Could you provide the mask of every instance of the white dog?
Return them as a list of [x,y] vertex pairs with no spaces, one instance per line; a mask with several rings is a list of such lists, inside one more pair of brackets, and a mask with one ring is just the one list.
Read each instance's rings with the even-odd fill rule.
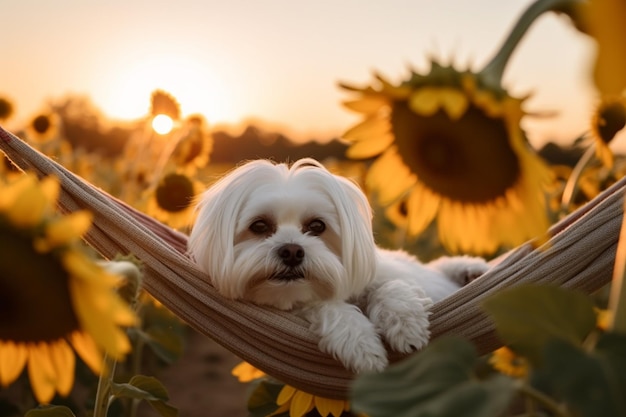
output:
[[287,310],[293,309],[309,321],[311,330],[318,335],[320,349],[333,355],[348,368],[356,372],[383,370],[388,361],[381,335],[393,350],[407,353],[427,344],[429,336],[428,308],[487,270],[488,266],[482,259],[465,257],[441,258],[426,265],[404,252],[384,250],[376,247],[372,232],[371,209],[364,193],[351,181],[332,174],[314,159],[302,159],[290,166],[259,160],[247,163],[223,178],[203,194],[197,208],[198,216],[188,241],[190,254],[223,296]]

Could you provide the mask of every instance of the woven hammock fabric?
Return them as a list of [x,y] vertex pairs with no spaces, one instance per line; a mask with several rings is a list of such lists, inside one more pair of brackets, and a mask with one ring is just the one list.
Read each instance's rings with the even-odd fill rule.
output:
[[[208,282],[206,277],[185,255],[187,236],[164,225],[83,180],[0,127],[0,149],[19,167],[41,176],[56,175],[60,180],[62,190],[59,202],[59,209],[65,213],[87,208],[94,213],[94,224],[84,239],[103,256],[109,259],[119,254],[133,254],[145,264],[144,289],[192,327],[258,368],[282,381],[306,392],[330,398],[346,398],[353,375],[333,358],[319,351],[316,339],[303,320],[289,313],[222,298]],[[524,244],[499,259],[485,275],[433,306],[431,318],[431,330],[433,339],[446,334],[459,335],[473,342],[480,353],[487,353],[500,346],[491,321],[481,310],[480,304],[488,296],[504,288],[526,283],[549,283],[590,293],[610,282],[622,218],[626,177],[590,202],[551,228],[551,239],[537,250],[529,244]],[[390,353],[393,360],[402,356]]]

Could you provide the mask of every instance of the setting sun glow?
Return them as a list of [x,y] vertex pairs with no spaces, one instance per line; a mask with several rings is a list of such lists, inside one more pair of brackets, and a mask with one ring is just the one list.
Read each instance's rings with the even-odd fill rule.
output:
[[164,135],[170,133],[173,127],[174,122],[173,122],[172,118],[166,115],[162,114],[157,114],[152,120],[151,124],[154,131],[160,135]]

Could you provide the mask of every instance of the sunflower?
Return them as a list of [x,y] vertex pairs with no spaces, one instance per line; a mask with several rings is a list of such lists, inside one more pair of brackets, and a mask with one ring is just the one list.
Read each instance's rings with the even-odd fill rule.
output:
[[14,107],[12,103],[9,99],[2,97],[0,97],[0,121],[6,120],[8,119],[13,115],[14,111]]
[[612,97],[606,97],[601,100],[592,117],[591,126],[591,135],[596,146],[596,156],[610,169],[613,165],[613,154],[609,146],[609,144],[618,132],[622,130],[626,124],[626,99],[622,96],[614,96]]
[[366,178],[366,186],[375,193],[383,207],[403,199],[407,215],[407,232],[413,236],[423,231],[433,220],[437,220],[439,237],[443,245],[452,252],[492,253],[501,246],[517,245],[544,232],[548,226],[546,203],[542,188],[550,178],[550,170],[529,147],[520,125],[522,99],[511,98],[502,88],[489,87],[481,81],[480,73],[462,72],[433,62],[430,74],[423,75],[413,72],[409,80],[396,87],[379,75],[377,87],[358,88],[342,85],[361,97],[343,103],[347,108],[364,115],[364,120],[347,131],[342,137],[352,143],[346,154],[352,158],[377,158],[372,164]]
[[297,389],[289,385],[285,385],[281,390],[276,399],[276,404],[280,407],[270,415],[279,415],[288,411],[290,417],[301,417],[314,410],[323,417],[333,416],[338,417],[342,415],[344,411],[350,411],[350,406],[349,401],[343,400],[331,399],[313,395]]
[[[277,409],[267,416],[277,416],[287,412],[290,417],[302,417],[314,410],[322,417],[326,417],[330,416],[337,417],[341,416],[345,412],[350,412],[349,401],[332,399],[313,395],[297,389],[289,385],[284,385],[278,394],[276,401]],[[242,362],[234,368],[231,372],[241,382],[250,382],[265,377],[266,374],[246,362]]]
[[58,138],[61,122],[60,118],[56,113],[50,112],[46,112],[36,115],[30,122],[26,128],[26,133],[27,139],[37,144],[43,144],[52,140]]
[[202,184],[182,172],[172,172],[163,176],[152,193],[147,203],[147,213],[153,217],[165,223],[174,228],[181,228],[190,225],[193,221],[193,203],[195,198],[202,190]]
[[213,146],[212,136],[208,130],[206,120],[200,115],[189,116],[185,123],[185,132],[176,145],[171,157],[171,160],[179,167],[192,175],[200,168],[204,167],[208,162]]
[[[34,175],[24,174],[18,179],[5,185],[0,184],[0,245],[2,252],[0,259],[0,313],[3,319],[0,323],[0,386],[6,386],[12,383],[26,367],[35,397],[41,403],[48,403],[57,391],[62,397],[68,394],[73,384],[75,361],[74,350],[95,373],[101,372],[103,351],[120,360],[130,349],[130,344],[124,331],[118,326],[132,326],[136,321],[134,314],[114,291],[121,282],[119,277],[107,272],[88,257],[81,245],[81,237],[91,225],[91,215],[83,210],[64,216],[57,215],[53,209],[59,192],[59,181],[51,176],[38,183]],[[52,321],[42,318],[53,317]]]
[[240,363],[232,369],[231,374],[237,378],[239,382],[245,383],[250,382],[264,377],[267,375],[263,372],[245,361]]
[[162,90],[155,90],[151,96],[151,116],[165,115],[175,121],[180,119],[180,105],[173,96],[166,92]]
[[529,365],[526,359],[514,353],[510,348],[503,346],[493,352],[489,358],[489,363],[498,371],[506,375],[519,378],[525,377],[529,372]]

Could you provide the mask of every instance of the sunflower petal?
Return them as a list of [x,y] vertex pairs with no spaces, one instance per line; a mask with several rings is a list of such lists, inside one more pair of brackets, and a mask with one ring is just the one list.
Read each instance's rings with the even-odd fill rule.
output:
[[102,370],[103,357],[96,343],[91,336],[83,332],[76,331],[71,334],[69,338],[73,348],[89,368],[96,374],[100,374]]
[[464,115],[469,105],[469,101],[467,96],[461,91],[455,88],[443,88],[441,92],[441,100],[442,106],[446,111],[451,120],[457,120]]
[[289,385],[285,385],[281,390],[276,400],[276,404],[280,406],[281,405],[286,404],[293,396],[296,391],[297,390],[293,387]]
[[346,401],[342,400],[330,399],[322,397],[316,396],[314,398],[314,404],[319,414],[323,417],[329,416],[329,414],[335,417],[340,417],[344,410]]
[[418,182],[413,188],[407,200],[408,222],[408,234],[414,236],[424,231],[429,224],[433,221],[436,216],[440,200],[439,196],[429,191],[425,186]]
[[60,246],[68,244],[79,239],[90,228],[92,221],[92,213],[85,211],[78,211],[62,217],[50,223],[46,228],[46,237],[35,241],[35,247],[38,252],[47,252]]
[[373,157],[382,153],[394,142],[394,138],[391,132],[383,135],[366,140],[362,140],[351,145],[346,152],[346,156],[353,159],[365,159]]
[[16,344],[11,341],[0,341],[0,385],[6,387],[19,377],[26,363],[28,356],[28,352],[26,346],[22,344]]
[[313,405],[313,395],[300,390],[296,390],[291,401],[290,412],[290,417],[302,417],[312,409]]
[[50,356],[48,345],[44,343],[40,343],[30,347],[29,351],[28,370],[29,378],[35,396],[38,402],[43,403],[49,403],[54,395],[57,382],[57,378]]
[[349,141],[356,141],[365,140],[383,135],[387,133],[391,130],[389,121],[385,118],[374,116],[366,119],[351,128],[342,135],[342,138]]
[[366,185],[373,190],[377,192],[377,197],[380,203],[384,205],[389,204],[407,192],[416,183],[416,178],[404,164],[397,152],[397,148],[392,146],[380,156],[377,160],[372,163],[366,178]]
[[56,343],[49,346],[50,359],[54,368],[57,379],[57,390],[60,395],[67,396],[72,388],[74,380],[75,356],[71,349],[65,340],[61,340]]
[[254,367],[249,363],[244,361],[239,364],[232,369],[231,374],[239,379],[237,380],[243,383],[252,381],[260,378],[266,375],[264,372]]
[[355,100],[343,101],[343,106],[350,110],[367,115],[373,114],[379,111],[383,107],[388,104],[388,100],[381,96],[380,97],[374,96],[365,96]]
[[414,92],[410,97],[408,103],[411,110],[417,114],[424,116],[433,116],[439,109],[441,104],[440,101],[441,97],[440,88],[430,87],[422,87]]

